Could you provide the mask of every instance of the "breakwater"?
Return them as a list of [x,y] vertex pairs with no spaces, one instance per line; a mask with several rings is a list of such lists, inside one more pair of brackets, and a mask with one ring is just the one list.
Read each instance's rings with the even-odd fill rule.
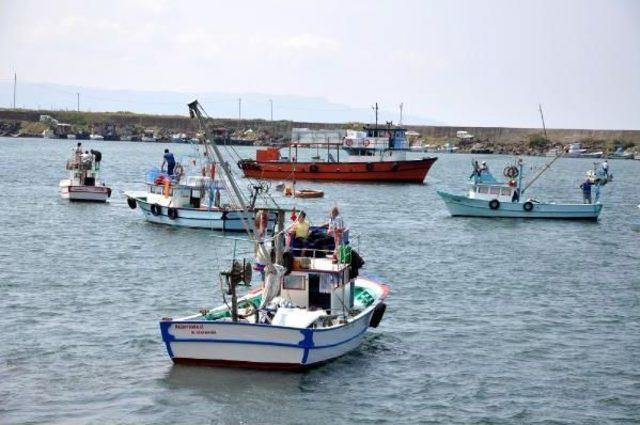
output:
[[[186,116],[137,114],[126,112],[95,112],[18,110],[0,109],[0,130],[5,129],[5,135],[15,135],[33,136],[45,129],[46,125],[40,122],[40,115],[48,115],[62,122],[70,124],[80,130],[87,130],[92,127],[110,124],[115,126],[119,131],[134,132],[147,128],[153,128],[166,134],[177,133],[193,134],[196,130],[195,123]],[[405,127],[420,134],[418,138],[425,143],[440,144],[448,142],[460,143],[456,138],[457,131],[466,131],[474,136],[472,140],[461,144],[463,150],[479,143],[496,151],[521,151],[528,154],[537,149],[531,143],[533,136],[542,136],[542,130],[538,128],[441,126],[406,125]],[[271,121],[260,119],[248,119],[212,118],[209,125],[227,128],[233,137],[259,141],[272,140],[283,142],[290,140],[292,128],[328,129],[345,128],[359,129],[364,123],[333,123],[299,122],[285,120]],[[640,147],[640,130],[553,129],[546,129],[550,145],[580,142],[588,149],[610,150],[616,145],[625,145],[625,147]]]

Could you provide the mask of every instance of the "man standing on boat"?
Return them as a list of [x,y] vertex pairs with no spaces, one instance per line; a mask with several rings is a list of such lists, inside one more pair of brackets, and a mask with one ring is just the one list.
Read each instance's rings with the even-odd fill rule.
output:
[[174,169],[176,164],[175,159],[173,155],[169,150],[170,149],[165,149],[164,151],[163,162],[160,169],[164,169],[165,163],[167,166],[167,174],[171,176],[174,172]]
[[591,190],[592,185],[591,180],[587,179],[580,185],[580,189],[582,189],[583,195],[583,203],[587,204],[591,204],[592,203]]
[[89,152],[93,155],[94,161],[94,165],[95,171],[99,171],[100,167],[100,163],[102,158],[102,155],[100,151],[94,150],[93,149]]

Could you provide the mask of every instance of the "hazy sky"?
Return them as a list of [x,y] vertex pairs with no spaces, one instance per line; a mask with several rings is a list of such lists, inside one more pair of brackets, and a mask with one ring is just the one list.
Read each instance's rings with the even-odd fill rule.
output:
[[22,80],[116,89],[156,90],[314,96],[355,107],[365,107],[377,101],[388,110],[403,102],[407,113],[455,125],[539,126],[537,103],[542,102],[549,127],[640,129],[640,1],[400,1],[192,1],[88,1],[60,0],[54,1],[0,0],[0,79],[10,79],[15,70]]

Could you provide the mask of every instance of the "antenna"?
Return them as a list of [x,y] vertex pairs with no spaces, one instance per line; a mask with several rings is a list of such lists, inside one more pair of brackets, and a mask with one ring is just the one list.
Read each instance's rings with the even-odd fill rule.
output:
[[16,95],[17,77],[17,73],[14,73],[14,79],[13,96],[13,109],[16,109]]
[[399,124],[400,125],[402,125],[403,117],[403,103],[401,102],[399,106],[400,113]]

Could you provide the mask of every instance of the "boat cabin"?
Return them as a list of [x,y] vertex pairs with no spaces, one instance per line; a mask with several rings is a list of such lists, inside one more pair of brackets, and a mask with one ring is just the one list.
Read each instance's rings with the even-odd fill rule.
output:
[[514,202],[514,194],[517,189],[517,184],[516,180],[512,180],[505,182],[499,181],[487,170],[485,171],[479,171],[472,173],[468,196],[471,199],[487,200],[488,201],[495,199],[501,202]]
[[406,134],[407,129],[391,125],[383,126],[368,125],[363,127],[363,131],[348,130],[344,142],[344,148],[352,153],[362,153],[375,150],[404,150],[409,149],[409,145]]
[[[328,258],[295,257],[292,270],[289,274],[284,276],[280,284],[280,297],[290,301],[299,308],[322,312],[329,315],[342,315],[353,309],[355,289],[353,281],[349,276],[349,264],[335,264]],[[282,313],[276,315],[272,323],[284,326],[293,326],[288,321],[295,320],[295,314],[288,318],[279,316],[287,316],[285,309]]]
[[179,184],[171,180],[164,174],[157,174],[157,176],[147,180],[149,202],[156,203],[165,206],[170,206],[176,208],[208,208],[212,205],[216,207],[220,207],[220,192],[222,188],[217,180],[214,180],[207,176],[185,176]]

